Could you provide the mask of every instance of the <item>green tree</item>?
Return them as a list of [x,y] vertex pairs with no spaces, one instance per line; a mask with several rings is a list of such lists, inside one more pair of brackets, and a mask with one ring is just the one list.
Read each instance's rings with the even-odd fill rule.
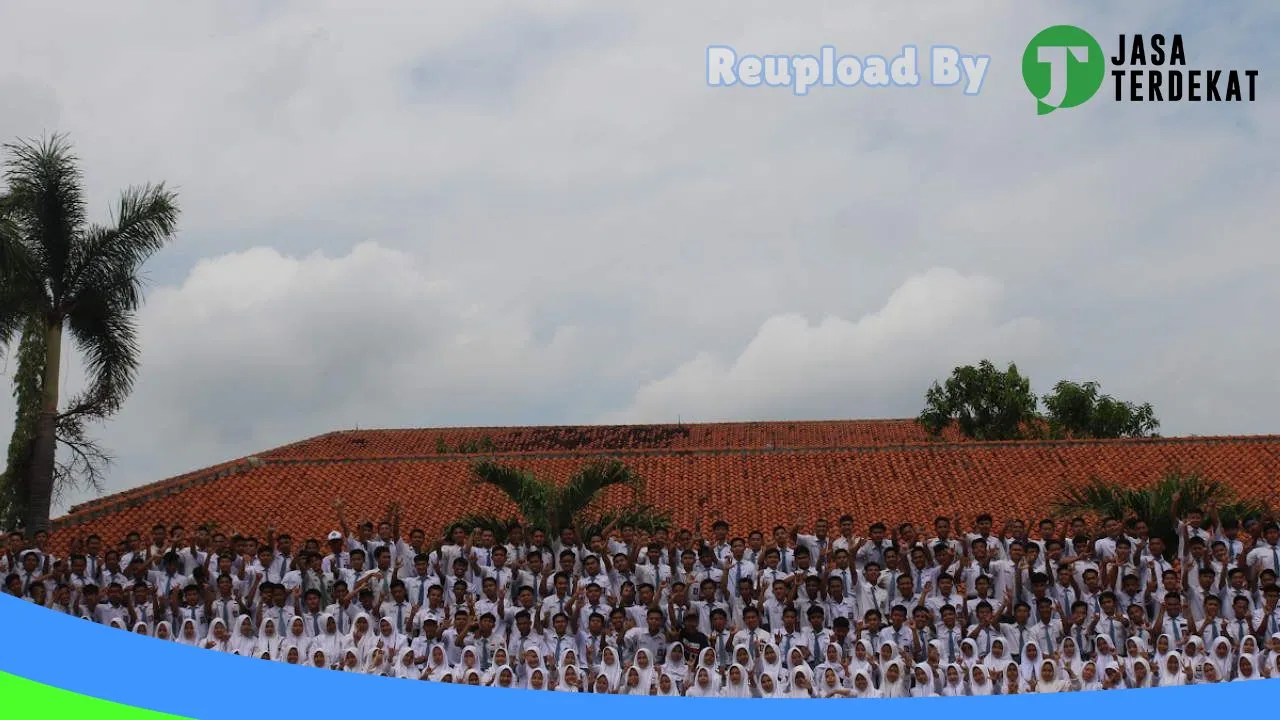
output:
[[[13,379],[17,410],[3,485],[8,524],[19,516],[28,533],[47,529],[54,492],[69,482],[96,484],[110,458],[85,434],[86,423],[102,421],[116,412],[131,390],[139,360],[135,315],[143,300],[140,270],[144,262],[173,238],[179,213],[174,194],[158,184],[129,188],[121,194],[108,226],[88,222],[78,161],[62,135],[39,141],[22,141],[5,145],[4,188],[0,193],[0,352],[17,340],[18,364]],[[69,336],[87,371],[87,387],[63,406],[59,393],[65,341]]]
[[[511,500],[525,523],[543,529],[554,538],[565,528],[573,527],[585,538],[615,524],[630,524],[647,531],[669,527],[670,515],[642,501],[644,482],[623,463],[615,458],[591,461],[575,472],[562,487],[550,480],[536,477],[531,472],[488,460],[477,463],[473,468],[474,482],[496,487]],[[612,486],[626,487],[632,491],[632,502],[619,510],[593,514],[591,507],[603,491]],[[517,518],[502,519],[491,515],[470,514],[461,518],[456,522],[472,529],[489,529],[500,540],[505,540],[508,528]]]
[[1095,478],[1083,484],[1065,488],[1062,495],[1053,505],[1053,513],[1060,517],[1088,516],[1143,520],[1147,525],[1151,536],[1164,538],[1167,548],[1174,550],[1177,546],[1176,518],[1180,518],[1193,509],[1200,509],[1214,514],[1224,521],[1238,521],[1270,515],[1270,509],[1265,502],[1239,498],[1228,486],[1198,474],[1171,470],[1155,483],[1147,487],[1135,488],[1116,482]]
[[1037,419],[1037,399],[1030,386],[1030,381],[1021,375],[1012,362],[1002,372],[991,362],[985,359],[976,366],[968,365],[955,368],[943,385],[935,382],[926,393],[924,409],[917,420],[932,435],[937,436],[953,422],[965,436],[980,440],[1013,440],[1023,438]]
[[1046,410],[1046,420],[1054,434],[1082,438],[1152,437],[1160,426],[1150,403],[1141,405],[1120,401],[1100,393],[1100,385],[1095,382],[1078,383],[1064,380],[1055,385],[1052,392],[1042,397]]

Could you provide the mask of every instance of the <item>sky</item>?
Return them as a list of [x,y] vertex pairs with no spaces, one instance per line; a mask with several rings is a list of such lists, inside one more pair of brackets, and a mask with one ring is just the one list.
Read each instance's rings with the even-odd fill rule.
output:
[[[183,213],[176,241],[148,264],[139,381],[121,413],[93,432],[115,456],[105,487],[113,492],[322,433],[349,428],[898,417],[916,416],[928,385],[961,363],[1016,362],[1042,394],[1059,379],[1098,380],[1109,395],[1154,404],[1164,435],[1280,433],[1279,306],[1280,89],[1273,89],[1280,4],[1261,3],[1131,2],[591,2],[279,1],[58,3],[0,0],[0,140],[67,132],[84,167],[92,218],[107,221],[114,196],[126,186],[162,180],[179,191]],[[1110,54],[1118,33],[1183,32],[1189,67],[1259,69],[1258,100],[1252,104],[1113,103],[1109,84],[1088,104],[1039,117],[1021,76],[1021,52],[1040,29],[1063,22],[1087,28]],[[708,87],[707,46],[728,44],[744,54],[897,54],[903,45],[947,45],[992,58],[980,94],[966,97],[958,88],[817,88],[801,98],[782,88]],[[9,437],[14,406],[0,396],[0,434]],[[63,392],[80,388],[80,367],[69,359]],[[73,490],[58,509],[91,496]]]

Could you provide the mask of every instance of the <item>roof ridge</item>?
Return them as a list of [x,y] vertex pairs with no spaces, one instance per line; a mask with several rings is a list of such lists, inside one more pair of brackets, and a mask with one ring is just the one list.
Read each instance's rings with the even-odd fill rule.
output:
[[121,510],[142,505],[150,501],[267,465],[300,465],[373,464],[397,462],[457,462],[464,459],[482,460],[500,458],[524,460],[605,457],[675,457],[739,455],[750,456],[805,455],[829,453],[865,453],[939,451],[970,452],[986,448],[1114,446],[1123,445],[1188,445],[1259,444],[1280,442],[1280,435],[1246,435],[1242,436],[1187,436],[1144,438],[1091,439],[1055,439],[949,442],[944,440],[905,444],[818,447],[728,448],[638,448],[475,453],[440,453],[417,456],[398,456],[287,458],[268,458],[248,456],[100,498],[72,507],[66,515],[53,521],[53,530],[78,525]]

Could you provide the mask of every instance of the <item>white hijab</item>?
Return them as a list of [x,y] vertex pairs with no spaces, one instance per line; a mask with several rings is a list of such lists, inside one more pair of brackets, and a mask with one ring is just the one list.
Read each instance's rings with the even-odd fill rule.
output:
[[[735,698],[744,698],[753,696],[748,681],[747,669],[740,664],[734,663],[726,673],[724,684],[720,692],[720,697]],[[739,678],[735,683],[732,676],[735,669],[738,671]]]
[[605,646],[602,651],[602,661],[598,673],[608,678],[611,689],[616,689],[620,686],[622,674],[622,668],[618,658],[617,650],[612,646]]
[[992,681],[990,676],[989,671],[985,665],[979,664],[970,669],[969,694],[973,696],[987,696],[995,694],[995,686]]
[[[801,665],[792,669],[791,674],[790,685],[787,693],[787,697],[798,698],[804,698],[813,697],[812,686],[812,673],[806,665]],[[799,688],[797,680],[803,677],[810,687],[804,688]]]
[[[243,657],[252,657],[261,653],[255,653],[258,643],[257,634],[254,630],[252,620],[248,615],[239,615],[235,622],[236,629],[232,634],[230,640],[231,651]],[[247,628],[248,634],[244,634]]]
[[[1062,679],[1062,672],[1056,662],[1050,659],[1043,659],[1038,664],[1039,670],[1036,675],[1036,681],[1035,692],[1038,694],[1048,694],[1062,692],[1070,689],[1068,683]],[[1043,679],[1043,671],[1045,667],[1051,668],[1053,673],[1053,677],[1047,681]]]
[[[882,692],[877,688],[872,680],[870,673],[863,670],[854,673],[853,677],[850,683],[851,693],[851,697],[877,699],[883,697]],[[865,685],[863,689],[858,688],[859,680],[865,681]]]
[[[896,659],[889,662],[886,666],[880,682],[880,693],[885,698],[897,698],[910,696],[909,679],[908,673],[904,668],[902,661]],[[895,682],[888,680],[888,672],[890,668],[897,668],[899,679]]]
[[[685,697],[713,697],[719,695],[716,686],[714,673],[706,667],[698,667],[694,674],[694,678],[690,687],[685,690]],[[705,678],[707,682],[705,687],[700,684],[700,681]]]
[[[1186,684],[1185,670],[1185,664],[1181,655],[1176,652],[1169,652],[1163,658],[1160,663],[1159,670],[1159,676],[1158,687],[1172,687],[1181,686]],[[1171,660],[1176,660],[1177,664],[1177,671],[1169,672],[1168,666]]]
[[252,651],[255,657],[260,657],[264,652],[269,653],[272,659],[278,659],[280,649],[283,643],[283,639],[273,618],[268,617],[263,619],[259,627],[255,644]]
[[[934,675],[927,666],[917,665],[911,670],[912,682],[910,693],[912,697],[932,697],[936,695],[936,685]],[[920,679],[922,674],[925,679]]]

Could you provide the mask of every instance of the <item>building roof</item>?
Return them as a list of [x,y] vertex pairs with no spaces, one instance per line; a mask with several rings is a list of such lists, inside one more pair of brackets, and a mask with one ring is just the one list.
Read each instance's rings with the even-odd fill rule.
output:
[[[112,544],[132,530],[145,531],[154,523],[194,525],[213,520],[222,530],[259,534],[271,523],[299,537],[321,537],[336,526],[331,501],[341,496],[351,521],[380,518],[391,501],[402,504],[404,525],[436,533],[460,516],[472,512],[514,516],[516,508],[495,489],[472,483],[471,468],[478,459],[491,458],[561,482],[592,458],[606,455],[623,459],[645,482],[645,500],[671,512],[678,526],[691,526],[699,513],[717,511],[736,527],[768,529],[802,515],[806,521],[850,512],[860,525],[876,520],[926,522],[939,515],[970,517],[983,510],[998,517],[1039,518],[1065,485],[1100,478],[1137,486],[1152,482],[1171,470],[1199,472],[1232,486],[1239,494],[1280,505],[1280,436],[1206,437],[1086,441],[973,442],[950,437],[932,441],[910,420],[700,424],[644,426],[366,430],[331,433],[77,506],[55,522],[55,547],[76,535],[96,533]],[[611,488],[601,500],[602,506],[618,507],[631,499],[627,489]]]

